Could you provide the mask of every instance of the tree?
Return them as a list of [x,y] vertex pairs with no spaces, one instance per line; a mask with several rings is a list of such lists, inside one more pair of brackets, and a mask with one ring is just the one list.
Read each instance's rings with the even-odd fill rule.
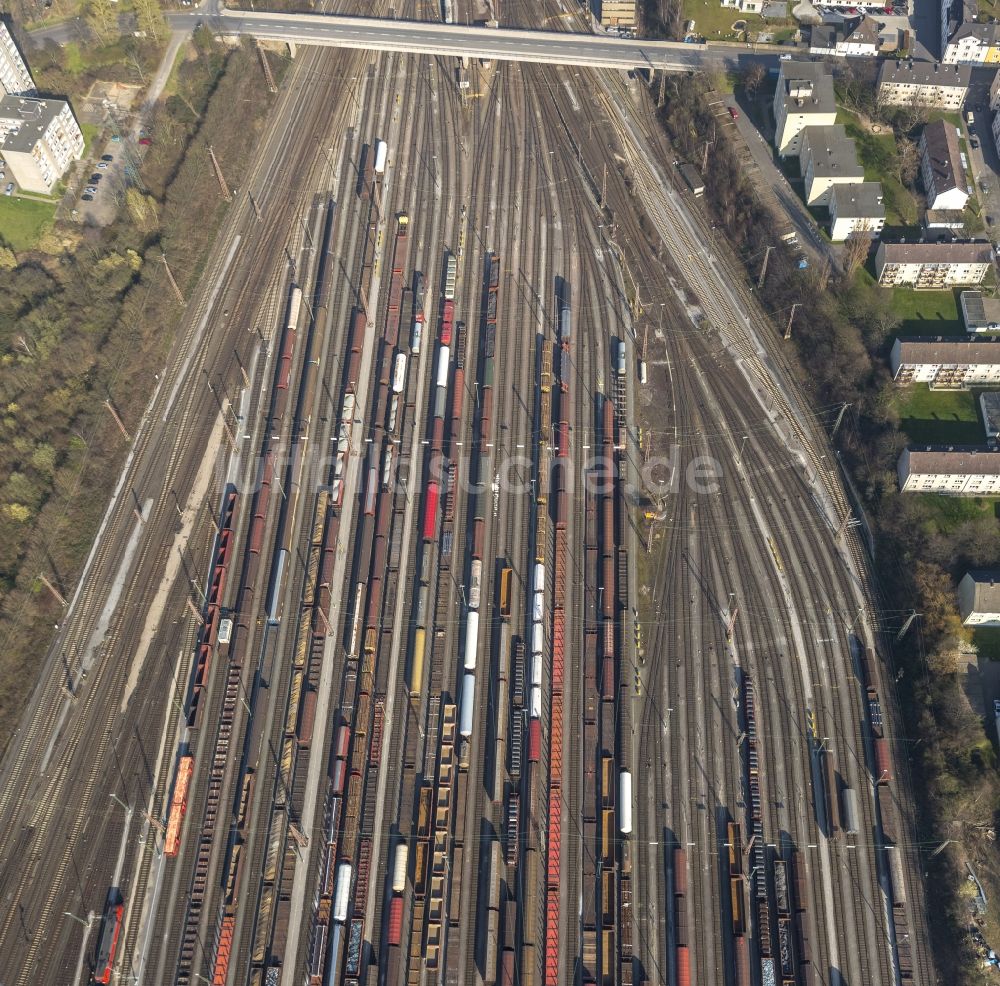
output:
[[872,242],[868,234],[867,222],[862,222],[859,227],[849,235],[845,245],[842,263],[845,276],[848,280],[852,279],[857,271],[867,260]]
[[119,35],[117,17],[111,0],[90,0],[87,10],[86,19],[88,25],[93,31],[102,44],[106,45],[112,42]]
[[897,142],[896,175],[901,184],[910,188],[914,186],[919,169],[920,159],[919,150],[916,142],[904,137],[900,137]]
[[136,188],[132,187],[126,190],[125,199],[129,215],[136,227],[143,233],[147,233],[154,229],[158,221],[158,215],[156,202],[151,196],[145,195]]
[[158,43],[166,33],[166,23],[162,11],[159,0],[136,0],[135,9],[140,30],[144,31],[148,37]]
[[742,78],[744,88],[750,98],[754,99],[758,90],[766,75],[766,71],[763,65],[758,62],[753,62],[743,71]]

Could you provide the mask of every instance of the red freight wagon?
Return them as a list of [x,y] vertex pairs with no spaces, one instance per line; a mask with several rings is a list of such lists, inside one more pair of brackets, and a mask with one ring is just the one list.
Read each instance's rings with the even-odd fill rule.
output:
[[433,481],[428,484],[426,497],[423,530],[423,537],[425,541],[431,541],[436,537],[437,515],[439,492],[438,483]]
[[680,897],[686,895],[687,891],[687,868],[686,853],[684,849],[676,846],[673,852],[674,884],[674,895]]
[[528,742],[528,757],[529,761],[535,763],[539,761],[541,749],[541,728],[539,719],[529,719]]
[[473,546],[472,557],[478,559],[483,559],[484,535],[484,531],[485,523],[482,517],[476,517],[473,522]]
[[403,914],[403,899],[399,896],[394,896],[390,903],[388,926],[388,941],[390,945],[399,945],[401,941]]
[[442,315],[442,323],[440,337],[440,341],[442,345],[450,345],[452,340],[452,334],[454,315],[454,302],[447,299],[444,303]]
[[602,698],[606,700],[614,700],[614,666],[612,657],[605,657],[603,661],[602,679],[601,683],[602,689]]
[[892,771],[891,758],[888,740],[882,736],[874,740],[875,764],[875,779],[877,784],[889,784],[892,780]]
[[562,457],[568,456],[569,438],[569,423],[565,420],[559,421],[558,432],[557,456]]
[[688,946],[678,946],[676,950],[676,959],[677,975],[676,980],[677,986],[690,986],[690,960]]

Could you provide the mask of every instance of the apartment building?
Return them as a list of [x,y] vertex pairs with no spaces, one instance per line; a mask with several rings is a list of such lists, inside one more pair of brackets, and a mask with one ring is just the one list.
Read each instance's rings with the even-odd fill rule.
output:
[[800,152],[801,132],[808,126],[832,126],[836,120],[836,107],[832,76],[829,68],[821,63],[805,62],[791,60],[780,62],[779,74],[773,105],[775,124],[775,146],[782,157],[798,156]]
[[946,64],[979,65],[1000,63],[1000,26],[992,23],[983,23],[971,20],[958,25],[943,46],[942,62]]
[[721,0],[721,6],[731,8],[746,13],[762,13],[764,6],[764,0]]
[[838,184],[831,189],[829,203],[831,239],[835,242],[843,241],[853,234],[862,234],[872,239],[878,239],[885,224],[885,214],[884,199],[881,184],[877,182],[861,182],[848,184]]
[[811,28],[809,53],[835,57],[877,56],[880,49],[880,40],[878,24],[872,17],[865,17],[850,27],[822,24]]
[[931,389],[968,389],[974,386],[988,386],[1000,383],[1000,337],[966,338],[953,336],[945,337],[900,337],[895,340],[890,355],[890,367],[895,381],[900,384],[927,383]]
[[963,210],[970,196],[967,185],[965,171],[961,159],[955,127],[942,119],[924,126],[919,145],[922,179],[927,198],[927,207],[932,210]]
[[919,446],[905,448],[897,463],[897,474],[901,492],[938,493],[965,496],[990,496],[1000,494],[1000,449],[981,446]]
[[879,73],[877,93],[879,101],[886,105],[919,106],[954,111],[960,110],[968,92],[971,70],[967,65],[944,65],[940,63],[886,60]]
[[974,285],[981,283],[992,264],[992,248],[988,242],[945,242],[941,243],[881,243],[876,254],[875,267],[879,283],[886,286],[903,285],[921,289],[942,289],[953,286]]
[[9,28],[6,22],[0,20],[0,88],[3,94],[21,94],[33,92],[35,88],[34,81],[19,51]]
[[806,201],[809,206],[828,206],[833,186],[857,184],[864,182],[864,169],[858,164],[855,142],[847,136],[844,125],[835,124],[823,126],[808,126],[801,132],[800,165],[804,180]]
[[68,103],[62,100],[8,95],[0,98],[0,151],[12,175],[21,189],[48,194],[73,160],[80,159],[84,148],[84,137]]
[[1000,570],[970,570],[961,579],[958,589],[958,602],[963,624],[967,626],[1000,626]]

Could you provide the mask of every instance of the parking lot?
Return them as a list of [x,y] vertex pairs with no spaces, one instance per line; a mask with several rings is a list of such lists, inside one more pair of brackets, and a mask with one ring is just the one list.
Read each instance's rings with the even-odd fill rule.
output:
[[[106,143],[98,157],[84,174],[86,179],[80,183],[77,197],[73,210],[73,216],[78,222],[88,225],[109,225],[114,219],[122,201],[127,184],[127,172],[130,166],[137,168],[139,148],[136,144],[113,138]],[[144,134],[139,142],[148,141]]]

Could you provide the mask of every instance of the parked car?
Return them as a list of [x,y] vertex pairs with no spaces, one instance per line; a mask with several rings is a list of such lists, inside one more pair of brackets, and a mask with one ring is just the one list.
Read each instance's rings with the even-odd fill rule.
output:
[[121,141],[121,136],[117,134],[113,134],[111,138],[111,141],[116,143],[120,143]]
[[7,196],[12,196],[15,186],[13,182],[7,184],[4,193]]
[[102,161],[107,162],[111,162],[114,160],[114,156],[110,154],[104,154],[101,158]]
[[109,167],[108,162],[104,161],[100,161],[96,165],[98,169],[106,169]]
[[739,118],[739,114],[738,110],[734,107],[728,107],[728,111],[731,117],[734,121]]
[[978,138],[974,137],[970,137],[970,146],[974,149],[979,149],[980,146]]
[[92,195],[85,194],[81,197],[81,201],[87,202],[91,202],[94,200]]
[[89,186],[85,188],[85,194],[96,195],[98,191],[96,186]]
[[89,181],[91,184],[98,182],[102,179],[103,175],[99,173],[95,173],[90,176]]
[[139,145],[144,146],[148,146],[152,144],[152,140],[147,137],[143,137],[138,140]]

